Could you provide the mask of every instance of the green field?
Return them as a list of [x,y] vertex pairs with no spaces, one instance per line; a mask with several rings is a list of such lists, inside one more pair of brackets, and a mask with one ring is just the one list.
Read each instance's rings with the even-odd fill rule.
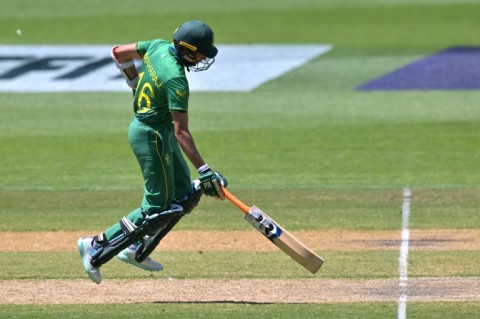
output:
[[[187,19],[202,19],[214,28],[217,44],[257,43],[332,44],[334,50],[248,93],[192,93],[190,101],[191,130],[207,163],[228,178],[230,190],[249,203],[256,204],[290,230],[304,230],[401,231],[402,188],[412,189],[410,229],[480,229],[480,130],[480,91],[430,91],[358,92],[355,87],[418,59],[451,46],[480,46],[478,35],[480,0],[373,0],[323,1],[313,0],[243,1],[221,0],[168,2],[152,1],[108,1],[32,0],[0,1],[0,45],[41,44],[115,44],[160,37],[169,39],[174,28]],[[127,141],[127,128],[132,117],[130,93],[0,93],[0,232],[85,231],[85,235],[109,226],[138,206],[142,195],[142,178]],[[275,279],[326,278],[366,280],[376,278],[397,279],[399,251],[317,251],[328,261],[317,275],[310,275],[279,252],[207,252],[202,253],[170,252],[158,256],[170,267],[153,278],[270,278]],[[389,318],[397,316],[397,302],[378,302],[285,304],[185,303],[147,304],[78,305],[11,305],[0,300],[0,318],[85,318],[159,316],[171,318]],[[76,252],[0,252],[0,280],[87,279]],[[475,250],[411,251],[409,277],[479,277],[479,246]],[[205,198],[196,212],[178,224],[177,230],[251,230],[236,208],[229,204]],[[478,298],[474,301],[407,302],[408,318],[479,318],[480,312]],[[116,262],[105,266],[104,279],[148,279],[152,275]],[[15,34],[21,28],[23,36]]]

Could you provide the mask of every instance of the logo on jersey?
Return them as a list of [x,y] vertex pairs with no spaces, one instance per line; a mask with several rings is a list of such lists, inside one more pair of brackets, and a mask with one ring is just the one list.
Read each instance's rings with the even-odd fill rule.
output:
[[165,163],[168,167],[169,166],[171,165],[171,161],[169,153],[168,155],[167,153],[164,157]]
[[176,91],[176,95],[181,98],[184,98],[187,92],[187,90],[185,90],[181,91],[177,89]]

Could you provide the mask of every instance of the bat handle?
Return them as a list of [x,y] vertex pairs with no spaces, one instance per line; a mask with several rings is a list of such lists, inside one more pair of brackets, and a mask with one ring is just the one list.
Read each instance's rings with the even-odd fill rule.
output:
[[250,210],[250,208],[249,206],[245,204],[231,193],[224,187],[222,185],[222,190],[226,198],[229,200],[247,215]]

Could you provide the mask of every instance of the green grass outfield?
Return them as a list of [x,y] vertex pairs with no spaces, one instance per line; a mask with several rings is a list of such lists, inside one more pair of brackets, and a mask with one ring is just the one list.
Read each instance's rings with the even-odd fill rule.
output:
[[[401,230],[402,188],[409,187],[413,194],[410,225],[412,229],[480,229],[480,180],[479,91],[431,91],[355,92],[356,86],[424,56],[454,45],[478,45],[479,1],[437,0],[403,1],[398,0],[324,1],[311,0],[209,1],[122,1],[120,5],[111,1],[1,0],[0,44],[116,44],[158,37],[169,38],[175,26],[187,19],[202,19],[213,26],[218,44],[245,43],[329,43],[335,47],[331,52],[249,93],[191,93],[191,129],[208,164],[229,178],[230,190],[250,204],[256,204],[290,230]],[[94,231],[108,226],[137,206],[141,196],[142,179],[126,137],[131,116],[131,96],[127,93],[13,94],[1,93],[0,98],[0,231]],[[0,318],[88,318],[115,317],[222,318],[390,318],[398,316],[396,302],[254,305],[212,303],[77,305],[0,305]],[[254,252],[162,253],[162,259],[173,267],[155,278],[174,276],[181,278],[345,278],[362,279],[399,277],[398,251],[338,252],[318,252],[328,260],[317,276],[310,275],[279,252],[260,254]],[[76,253],[0,253],[0,279],[86,279]],[[410,251],[409,277],[479,277],[479,249],[471,251]],[[251,230],[234,206],[208,199],[177,227],[183,230]],[[479,318],[479,302],[408,302],[408,318]],[[105,266],[105,278],[147,278],[151,275],[114,262]],[[237,266],[245,262],[253,266],[250,270]],[[270,263],[275,271],[264,267]],[[15,33],[22,29],[22,38]]]
[[[224,305],[194,304],[177,304],[167,303],[161,304],[109,305],[92,305],[86,306],[73,305],[68,307],[55,305],[23,307],[15,306],[7,306],[2,309],[7,316],[15,318],[54,318],[108,318],[114,312],[116,318],[134,318],[142,316],[156,318],[230,318],[234,319],[253,318],[366,318],[380,319],[396,317],[396,303],[357,303],[302,305],[242,305],[228,304]],[[409,313],[412,318],[470,318],[480,311],[479,304],[458,302],[460,303],[444,302],[446,303],[426,303],[413,304]]]

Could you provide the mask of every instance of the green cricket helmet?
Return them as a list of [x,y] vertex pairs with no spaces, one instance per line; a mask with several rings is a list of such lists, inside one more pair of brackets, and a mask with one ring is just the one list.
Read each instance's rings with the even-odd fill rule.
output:
[[[208,25],[201,21],[193,20],[186,22],[176,29],[173,35],[174,44],[177,55],[187,67],[187,69],[195,71],[202,71],[207,69],[214,63],[218,50],[214,45],[214,34],[212,30]],[[197,63],[195,57],[196,51],[206,57],[205,59]]]

